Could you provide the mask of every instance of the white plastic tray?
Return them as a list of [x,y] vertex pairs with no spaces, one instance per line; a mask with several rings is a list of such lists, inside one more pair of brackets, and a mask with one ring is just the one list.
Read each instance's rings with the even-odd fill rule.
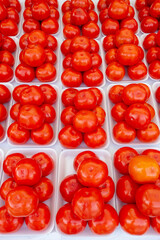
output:
[[[114,105],[108,98],[109,91],[114,84],[110,85],[109,85],[107,89],[108,108],[109,114],[108,113],[109,117],[110,131],[111,138],[114,144],[119,145],[121,147],[125,145],[128,146],[136,146],[140,145],[144,146],[148,145],[151,146],[160,143],[160,135],[156,141],[149,143],[144,143],[139,141],[137,137],[136,137],[134,141],[130,143],[120,143],[114,139],[112,131],[113,131],[113,128],[116,123],[111,116],[111,110]],[[159,128],[159,119],[158,114],[156,110],[155,103],[155,101],[152,90],[150,86],[151,85],[149,85],[145,83],[149,88],[151,92],[151,95],[148,101],[146,102],[148,103],[153,106],[153,107],[155,110],[155,115],[153,119],[152,118],[152,122],[156,123]],[[127,86],[129,84],[131,84],[131,82],[129,83],[122,84],[120,85]]]
[[[79,150],[66,150],[62,152],[61,153],[59,159],[58,179],[57,191],[56,206],[56,212],[58,211],[60,207],[62,207],[65,203],[65,202],[62,198],[59,189],[59,187],[63,179],[67,176],[76,173],[73,166],[73,162],[75,157],[81,152],[85,151],[87,149],[83,149]],[[107,164],[109,172],[109,177],[110,175],[113,179],[113,168],[112,161],[110,153],[106,150],[90,150],[92,151],[103,161]],[[73,235],[73,236],[84,237],[82,236],[88,237],[92,236],[93,237],[98,236],[90,231],[89,227],[87,226],[85,230],[77,235]],[[118,234],[117,231],[116,231],[111,234],[105,235],[105,238],[111,239],[112,237],[117,235]],[[111,204],[114,208],[115,206],[115,194],[114,196],[110,202],[108,203]],[[56,231],[66,236],[66,235],[61,232],[56,225]]]
[[[55,205],[57,182],[57,176],[58,160],[56,151],[52,149],[48,148],[34,149],[35,148],[29,149],[23,149],[17,148],[19,149],[13,149],[7,152],[6,156],[5,157],[11,154],[16,153],[21,153],[25,155],[25,156],[29,158],[33,156],[35,154],[39,152],[44,152],[53,158],[54,162],[54,168],[53,172],[49,175],[46,177],[48,178],[52,181],[54,189],[54,191],[52,197],[46,201],[44,203],[48,205],[49,209],[50,209],[51,217],[50,223],[46,230],[37,231],[39,232],[28,229],[24,221],[23,225],[19,231],[7,234],[7,235],[12,236],[21,236],[32,235],[34,236],[38,234],[45,234],[50,233],[54,228],[55,212]],[[9,176],[3,172],[2,175],[1,184],[9,178]],[[4,206],[4,202],[1,198],[0,200],[0,206]],[[0,160],[3,156],[0,149]],[[0,234],[0,236],[4,236],[4,234]],[[2,162],[0,162],[1,164],[2,166]]]
[[[106,103],[105,98],[106,100],[104,90],[102,88],[98,88],[101,92],[103,96],[103,98],[102,102],[100,106],[105,110],[106,114],[105,122],[104,123],[102,127],[106,132],[107,134],[107,140],[105,144],[103,145],[105,146],[100,147],[101,149],[106,148],[108,147],[110,142],[109,131],[108,123],[107,114]],[[61,97],[64,90],[62,90],[60,97],[60,117],[63,110],[64,108],[65,110],[65,108],[61,100]],[[88,149],[88,148],[84,142],[83,140],[80,146],[78,146],[78,149],[83,149],[81,148],[87,149]],[[59,130],[60,131],[64,126],[61,121],[60,119]],[[90,89],[88,88],[74,88],[80,91],[81,90],[86,89]],[[64,148],[63,145],[62,148]]]
[[[10,145],[16,147],[14,146],[19,147],[25,147],[23,148],[27,147],[31,148],[32,147],[48,147],[52,146],[57,142],[58,132],[59,113],[59,88],[56,86],[52,84],[50,84],[54,89],[55,87],[55,89],[57,93],[57,101],[52,105],[54,108],[56,112],[56,118],[54,122],[50,124],[52,126],[54,133],[54,137],[51,143],[46,145],[41,145],[34,143],[31,139],[31,137],[28,141],[28,142],[22,145],[22,144],[19,145],[12,142],[11,142],[9,138],[7,138],[7,140],[9,144]],[[8,126],[9,126],[14,122],[10,116],[9,118],[9,122]],[[13,99],[13,103],[12,104],[14,105],[16,103]],[[21,85],[23,85],[22,83]],[[32,85],[34,85],[33,83]]]
[[[102,51],[102,56],[104,67],[104,75],[106,79],[106,81],[107,81],[112,84],[114,83],[117,84],[121,83],[120,84],[124,82],[128,82],[133,81],[131,82],[135,83],[139,81],[141,81],[142,82],[147,80],[148,78],[148,71],[146,77],[144,79],[140,80],[132,80],[128,75],[127,71],[127,67],[125,67],[125,74],[124,78],[120,81],[112,81],[109,79],[108,78],[106,75],[106,69],[108,65],[107,65],[105,61],[105,57],[106,53],[103,48],[103,41],[105,37],[101,39],[101,46],[103,50]],[[145,58],[141,61],[147,66],[146,58],[144,57]],[[144,50],[141,44],[139,37],[137,36],[139,40],[139,46],[142,47],[143,51]]]
[[[99,52],[98,52],[102,59],[102,63],[100,67],[99,68],[100,72],[101,71],[103,75],[103,79],[102,83],[97,87],[103,87],[106,83],[105,74],[105,66],[104,66],[105,64],[103,60],[103,48],[101,42],[95,39],[97,42],[99,46]],[[61,60],[62,64],[61,68],[61,72],[60,77],[65,69],[63,67],[63,61],[65,57],[62,53],[61,50],[59,50],[61,55]],[[84,83],[83,81],[80,87],[87,87]],[[63,38],[60,42],[59,44],[61,47],[62,42],[66,39]],[[63,84],[62,82],[63,88],[65,88],[67,87],[63,85]],[[98,86],[94,86],[96,87]]]

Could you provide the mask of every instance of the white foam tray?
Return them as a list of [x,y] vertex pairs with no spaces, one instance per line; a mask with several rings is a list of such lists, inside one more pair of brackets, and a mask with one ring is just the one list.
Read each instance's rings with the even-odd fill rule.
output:
[[[120,143],[114,139],[113,132],[113,127],[114,127],[116,123],[111,116],[111,110],[114,105],[108,98],[109,91],[114,84],[110,85],[109,85],[107,89],[108,108],[109,114],[108,112],[109,117],[110,131],[110,135],[112,140],[114,144],[119,145],[119,147],[121,147],[125,145],[128,146],[136,146],[140,145],[144,146],[148,145],[151,146],[160,143],[160,135],[156,141],[149,143],[143,143],[139,141],[137,137],[136,137],[134,141],[129,143]],[[151,92],[151,95],[148,101],[146,102],[148,103],[153,106],[153,107],[155,110],[155,115],[153,119],[152,118],[152,122],[156,123],[159,128],[159,121],[158,112],[157,114],[156,108],[155,101],[152,89],[151,89],[150,85],[149,85],[145,83],[149,88]],[[120,85],[127,86],[129,84],[131,84],[131,82],[129,83],[122,84]]]
[[[106,148],[108,147],[110,142],[109,133],[108,119],[107,116],[106,101],[105,101],[106,99],[104,91],[102,88],[98,88],[101,92],[103,96],[103,98],[102,102],[100,106],[105,110],[106,114],[105,122],[104,123],[102,127],[106,132],[107,134],[107,140],[105,144],[103,145],[105,146],[100,147],[101,149]],[[65,109],[65,108],[61,100],[62,93],[63,93],[65,89],[63,90],[62,91],[60,95],[60,113],[59,117],[61,117],[61,112],[62,114],[63,109]],[[83,149],[88,149],[88,148],[84,142],[83,140],[80,146],[78,146],[78,149],[85,148]],[[60,119],[59,130],[60,131],[64,126],[61,121]],[[75,89],[79,90],[86,89],[90,89],[88,88],[76,88]]]
[[[66,150],[60,153],[59,160],[58,179],[56,204],[56,212],[58,211],[60,207],[62,207],[65,203],[65,202],[62,198],[59,189],[59,187],[63,179],[67,176],[76,173],[73,166],[73,162],[75,157],[81,152],[85,151],[87,149],[83,149],[79,150]],[[92,151],[103,161],[107,164],[109,172],[109,177],[110,175],[113,179],[113,170],[112,161],[110,153],[106,150],[90,150]],[[81,237],[92,237],[97,235],[93,233],[92,233],[89,228],[88,225],[85,230],[77,235],[73,235],[74,238],[76,236]],[[105,235],[105,238],[110,239],[113,237],[117,236],[117,231],[116,231],[111,234]],[[111,204],[114,208],[115,206],[115,194],[114,196],[110,202],[108,203]],[[60,231],[56,224],[56,231],[63,235],[67,236],[66,235]]]
[[[35,231],[28,229],[24,221],[23,225],[19,231],[7,234],[7,235],[12,236],[23,236],[32,235],[34,236],[38,234],[46,234],[51,232],[54,228],[55,216],[56,208],[55,204],[57,183],[57,175],[58,163],[58,159],[56,151],[52,149],[48,148],[49,149],[42,148],[38,150],[38,149],[31,148],[33,149],[23,149],[17,148],[19,149],[13,149],[7,152],[7,153],[5,156],[5,157],[11,154],[16,153],[20,153],[24,154],[27,158],[30,158],[35,154],[39,152],[44,152],[53,158],[54,162],[54,168],[53,172],[49,175],[46,177],[48,178],[52,181],[54,189],[54,191],[52,197],[46,201],[44,203],[48,205],[49,209],[50,209],[51,217],[50,223],[47,229],[39,231]],[[2,171],[2,175],[1,184],[9,178],[9,176]],[[2,159],[4,160],[4,156],[1,150],[0,151],[0,160]],[[0,206],[2,206],[4,205],[4,201],[0,198]],[[4,162],[2,161],[0,161],[0,165],[1,169],[3,168],[2,163]],[[0,234],[0,236],[4,236],[6,234]]]
[[[14,146],[21,147],[48,147],[52,146],[57,142],[58,134],[58,130],[59,114],[59,89],[56,85],[50,84],[54,89],[55,87],[55,89],[57,93],[57,101],[52,105],[54,108],[56,112],[56,118],[54,122],[50,124],[52,126],[54,133],[54,137],[51,143],[46,145],[41,145],[34,143],[31,139],[31,137],[28,141],[28,142],[22,145],[22,144],[19,145],[12,142],[11,142],[9,138],[7,138],[7,140],[9,144],[10,145],[16,147]],[[14,122],[10,116],[9,115],[9,120],[8,127]],[[14,105],[16,103],[13,99],[12,105]],[[21,85],[23,85],[22,83]],[[32,85],[34,85],[33,83]]]

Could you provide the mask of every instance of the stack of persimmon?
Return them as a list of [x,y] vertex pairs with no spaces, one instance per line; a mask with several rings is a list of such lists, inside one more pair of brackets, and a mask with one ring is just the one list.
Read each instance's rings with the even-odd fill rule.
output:
[[50,199],[53,193],[54,189],[52,182],[47,176],[54,171],[54,161],[51,156],[43,152],[38,152],[28,159],[24,154],[20,153],[16,153],[10,154],[6,157],[3,163],[3,175],[6,179],[2,184],[0,190],[0,195],[5,204],[0,207],[0,232],[3,233],[15,232],[19,230],[22,226],[25,221],[27,227],[31,230],[37,231],[44,230],[49,226],[51,218],[51,214],[50,209],[46,203],[43,203]]
[[[118,172],[123,175],[118,179],[116,188],[116,192],[119,199],[125,205],[121,207],[119,214],[119,219],[122,229],[128,233],[135,235],[141,235],[147,232],[150,226],[151,225],[156,232],[160,233],[160,169],[160,151],[155,149],[149,149],[145,150],[139,154],[135,149],[128,147],[122,147],[115,152],[114,157],[114,165]],[[141,223],[141,228],[139,224],[139,223]]]
[[21,82],[31,82],[36,78],[41,82],[50,82],[54,81],[57,75],[57,71],[55,67],[55,65],[57,61],[57,57],[55,53],[54,52],[57,48],[58,42],[57,44],[57,40],[54,36],[50,35],[47,35],[44,31],[40,30],[35,30],[31,32],[23,35],[22,35],[19,41],[20,48],[22,49],[19,55],[19,59],[20,63],[17,67],[15,73],[17,79]]
[[37,144],[45,145],[51,143],[54,137],[54,132],[53,128],[51,124],[55,121],[56,117],[56,113],[54,107],[52,106],[57,100],[57,93],[55,89],[50,85],[44,84],[45,85],[37,86],[19,85],[14,89],[13,94],[13,98],[16,102],[12,107],[10,111],[10,115],[14,122],[9,126],[8,131],[8,137],[12,143],[17,144],[24,144],[31,138]]
[[41,0],[26,0],[25,2],[25,6],[26,8],[23,14],[24,20],[23,26],[23,30],[25,33],[29,33],[33,31],[34,30],[41,30],[45,32],[47,34],[55,34],[57,33],[59,29],[59,25],[58,20],[59,19],[58,4],[57,0],[49,0],[45,1]]
[[20,18],[19,14],[21,10],[21,5],[19,1],[20,0],[2,0],[0,3],[0,33],[6,36],[15,36],[18,34],[19,28],[18,30],[18,25],[20,21]]
[[106,114],[104,109],[100,106],[103,100],[103,96],[100,90],[96,88],[91,88],[77,91],[79,90],[71,88],[65,90],[62,94],[61,98],[62,102],[65,107],[61,114],[61,121],[64,126],[59,133],[59,140],[62,146],[69,148],[75,148],[79,146],[84,139],[85,144],[89,147],[93,148],[102,146],[106,143],[107,137],[106,131],[102,127],[105,121]]
[[84,230],[88,223],[89,227],[93,233],[98,234],[108,234],[114,232],[119,223],[118,215],[116,211],[108,202],[113,198],[115,189],[113,180],[108,174],[108,168],[107,164],[98,157],[94,152],[89,151],[85,151],[78,154],[75,158],[73,163],[76,173],[68,176],[64,178],[60,185],[60,192],[63,199],[67,203],[59,209],[57,213],[56,218],[57,225],[60,231],[66,234],[78,234]]
[[113,132],[112,133],[116,141],[122,143],[129,143],[133,141],[137,137],[140,142],[147,143],[155,142],[158,138],[160,133],[159,128],[154,121],[155,112],[154,107],[147,103],[147,102],[150,97],[150,88],[145,84],[138,84],[130,84],[126,86],[116,85],[112,87],[109,92],[109,97],[111,101],[115,104],[111,110],[111,115],[113,119],[116,123],[113,128]]
[[61,10],[62,9],[63,16],[62,20],[64,25],[63,34],[65,38],[69,38],[70,39],[76,36],[82,35],[91,38],[96,38],[99,36],[100,30],[98,25],[97,24],[98,20],[98,16],[96,12],[94,10],[95,7],[93,2],[92,1],[92,0],[68,0],[63,3]]
[[102,33],[105,35],[115,34],[117,31],[118,30],[122,28],[127,28],[131,30],[135,33],[137,32],[138,28],[138,24],[135,18],[134,17],[135,13],[134,8],[130,5],[130,1],[128,0],[99,0],[97,7],[100,12],[99,17],[102,24]]

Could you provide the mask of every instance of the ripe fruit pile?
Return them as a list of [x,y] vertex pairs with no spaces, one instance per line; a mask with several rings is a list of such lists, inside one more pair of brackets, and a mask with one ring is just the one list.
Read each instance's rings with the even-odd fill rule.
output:
[[111,101],[114,105],[111,110],[111,115],[113,119],[117,122],[113,128],[113,134],[114,138],[117,142],[124,143],[128,143],[133,141],[137,137],[140,142],[148,143],[156,141],[158,138],[160,133],[159,128],[154,122],[155,113],[154,109],[151,105],[147,103],[150,97],[150,91],[149,87],[145,84],[138,83],[140,84],[130,84],[125,87],[121,85],[116,85],[111,88],[109,92],[109,97]]
[[23,14],[24,20],[23,26],[23,30],[25,33],[29,33],[33,31],[34,30],[41,30],[47,34],[55,34],[57,33],[59,29],[59,25],[58,21],[59,17],[59,13],[57,9],[58,8],[58,4],[57,0],[38,1],[36,0],[26,0],[25,2],[25,6],[26,8]]
[[135,5],[136,9],[139,11],[138,16],[139,20],[141,23],[141,28],[142,32],[147,33],[152,33],[158,30],[159,29],[159,25],[160,9],[160,1],[158,0],[136,0]]
[[5,159],[3,163],[4,178],[8,177],[7,180],[2,183],[0,190],[0,194],[1,198],[5,201],[5,205],[0,208],[0,232],[3,233],[16,232],[22,227],[24,220],[28,228],[32,230],[38,231],[46,229],[50,223],[51,215],[49,207],[43,202],[51,198],[54,188],[52,182],[49,178],[45,178],[54,170],[54,160],[50,156],[43,152],[39,152],[29,158],[20,153],[15,153],[8,155]]
[[61,122],[65,125],[59,133],[59,140],[62,146],[69,148],[77,148],[81,144],[83,140],[87,146],[93,148],[102,146],[106,143],[107,139],[107,133],[102,127],[105,121],[106,114],[103,108],[100,106],[103,100],[103,96],[100,90],[96,88],[91,88],[87,89],[79,90],[72,88],[70,88],[63,91],[61,99],[63,104],[65,107],[61,114]]
[[107,203],[113,198],[115,190],[114,183],[112,179],[108,174],[108,166],[104,161],[100,160],[98,156],[93,152],[89,151],[85,151],[78,154],[75,158],[73,164],[76,173],[68,176],[64,178],[60,185],[60,192],[62,197],[64,201],[69,202],[61,207],[58,212],[56,218],[57,226],[63,233],[68,234],[76,234],[83,231],[88,223],[89,226],[92,232],[98,234],[107,234],[111,233],[115,230],[119,223],[117,212],[116,213],[115,209]]
[[143,45],[144,49],[147,51],[146,58],[147,62],[149,65],[149,71],[150,77],[157,80],[158,79],[160,79],[160,31],[156,32],[158,33],[151,33],[145,36],[147,37],[144,38]]
[[61,11],[62,9],[63,16],[62,20],[64,25],[63,34],[65,38],[69,38],[69,39],[73,38],[82,34],[84,36],[91,38],[96,38],[99,36],[100,30],[98,25],[97,24],[98,20],[98,16],[96,12],[94,10],[95,7],[93,2],[91,1],[93,0],[66,0],[62,5]]
[[17,144],[25,144],[31,137],[32,141],[37,144],[44,145],[51,143],[54,137],[54,131],[51,125],[56,119],[56,113],[54,107],[52,106],[57,100],[57,93],[55,89],[51,86],[47,84],[42,84],[44,85],[38,86],[19,85],[15,88],[13,92],[13,99],[17,102],[11,107],[10,114],[11,118],[15,121],[9,126],[8,131],[8,137],[12,143]]
[[17,0],[2,0],[0,3],[0,33],[6,36],[15,36],[17,35],[19,30],[17,25],[19,24],[20,19],[19,14],[21,10],[21,6],[19,1]]
[[117,195],[120,201],[127,204],[121,208],[119,215],[119,219],[121,226],[123,230],[131,234],[136,235],[141,235],[145,233],[149,228],[150,224],[156,232],[160,233],[160,169],[160,151],[153,149],[148,149],[144,151],[140,154],[134,149],[129,147],[124,147],[119,149],[118,149],[114,155],[114,165],[120,174],[125,175],[120,177],[117,183],[116,190]]
[[106,64],[108,65],[106,69],[106,75],[109,80],[114,81],[122,81],[126,73],[125,67],[127,67],[127,72],[129,77],[133,80],[142,80],[146,77],[147,73],[147,67],[142,61],[144,57],[144,53],[143,49],[139,46],[138,47],[139,42],[137,37],[132,30],[130,30],[126,28],[122,28],[122,29],[116,31],[115,35],[110,34],[103,39],[103,46],[105,53],[106,51],[105,60]]
[[57,73],[55,66],[54,66],[57,61],[57,57],[55,53],[54,52],[57,48],[57,40],[54,36],[50,35],[46,35],[43,31],[39,30],[35,30],[33,31],[25,34],[21,36],[19,43],[20,46],[22,50],[20,53],[19,57],[20,63],[17,67],[15,73],[15,74],[17,78],[20,82],[32,82],[35,78],[35,77],[41,82],[50,82],[55,80]]
[[15,62],[14,56],[11,54],[14,53],[16,51],[17,47],[15,41],[11,38],[7,36],[2,36],[2,34],[0,34],[0,82],[7,82],[11,81],[14,75],[12,68],[14,66]]
[[134,17],[135,13],[135,12],[132,6],[130,6],[130,1],[128,0],[125,1],[121,0],[112,0],[114,1],[106,0],[99,0],[98,5],[97,5],[99,12],[100,10],[99,18],[102,24],[102,33],[105,35],[110,35],[110,34],[114,35],[118,30],[122,28],[126,28],[131,30],[135,33],[137,32],[138,28],[138,24]]
[[62,73],[61,78],[62,83],[67,87],[78,87],[83,83],[87,86],[91,87],[92,86],[98,86],[102,84],[103,80],[103,74],[99,68],[100,67],[102,63],[102,59],[100,55],[99,54],[99,46],[97,42],[97,41],[88,38],[83,36],[79,36],[72,39],[68,39],[63,42],[61,46],[61,49],[62,53],[65,57],[63,61],[64,72]]
[[5,86],[0,84],[0,141],[2,141],[5,135],[5,133],[7,129],[4,129],[5,124],[6,126],[6,121],[8,116],[7,107],[8,104],[11,99],[11,94],[9,89]]

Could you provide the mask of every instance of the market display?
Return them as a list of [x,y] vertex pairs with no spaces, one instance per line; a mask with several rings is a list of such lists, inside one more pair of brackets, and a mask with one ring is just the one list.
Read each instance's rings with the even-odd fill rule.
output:
[[82,238],[97,237],[124,238],[125,234],[142,235],[149,239],[160,234],[160,85],[160,22],[160,0],[154,0],[65,0],[61,1],[55,0],[1,0],[0,5],[0,152],[0,235],[27,236],[47,234],[57,232],[61,238],[72,235]]

